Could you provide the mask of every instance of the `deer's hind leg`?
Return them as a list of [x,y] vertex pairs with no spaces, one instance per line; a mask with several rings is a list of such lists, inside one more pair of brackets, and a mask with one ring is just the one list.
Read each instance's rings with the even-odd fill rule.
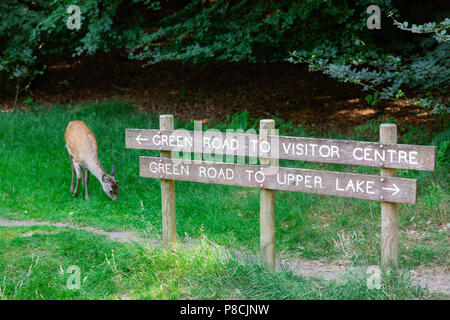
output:
[[73,162],[73,158],[69,153],[70,160],[71,160],[72,176],[70,188],[70,192],[73,192],[74,190],[74,182],[75,174],[75,170]]
[[74,168],[77,176],[77,180],[75,188],[72,195],[74,198],[77,197],[78,192],[79,188],[80,180],[83,180],[83,185],[84,183],[84,178],[82,168],[79,164],[75,163],[73,163]]

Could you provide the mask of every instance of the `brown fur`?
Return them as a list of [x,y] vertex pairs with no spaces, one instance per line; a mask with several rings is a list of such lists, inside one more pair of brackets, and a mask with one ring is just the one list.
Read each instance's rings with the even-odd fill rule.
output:
[[[82,180],[86,190],[86,199],[89,199],[88,182],[89,184],[89,174],[93,173],[102,185],[103,189],[112,200],[117,200],[118,194],[118,184],[114,177],[107,174],[98,161],[97,146],[97,142],[94,134],[87,126],[85,122],[81,121],[71,121],[67,126],[65,133],[66,146],[72,163],[72,181],[70,189],[73,193],[73,197],[76,197],[78,193],[80,179]],[[77,177],[77,182],[75,188],[73,186],[75,172]],[[83,174],[83,169],[85,170],[85,174]]]
[[98,155],[97,153],[98,149],[97,146],[97,142],[94,133],[89,129],[84,121],[71,121],[67,126],[65,133],[65,139],[67,148],[74,161],[82,163],[89,160],[96,160]]

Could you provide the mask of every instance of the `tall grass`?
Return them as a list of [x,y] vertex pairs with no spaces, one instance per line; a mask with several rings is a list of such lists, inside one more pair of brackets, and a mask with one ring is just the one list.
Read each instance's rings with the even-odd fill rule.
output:
[[[342,282],[303,278],[288,271],[274,272],[265,271],[257,261],[245,256],[238,258],[212,246],[204,236],[194,247],[183,247],[177,252],[135,243],[112,243],[104,237],[89,232],[49,227],[16,227],[12,228],[0,227],[0,274],[2,278],[0,282],[0,299],[418,299],[439,298],[418,287],[413,286],[407,277],[394,278],[387,277],[379,289],[369,289],[365,277],[350,275]],[[68,272],[70,266],[76,266],[79,270],[79,287],[68,286],[74,274]]]

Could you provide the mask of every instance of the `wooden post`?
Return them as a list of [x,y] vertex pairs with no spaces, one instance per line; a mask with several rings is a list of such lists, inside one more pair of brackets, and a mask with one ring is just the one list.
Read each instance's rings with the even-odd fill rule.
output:
[[[275,270],[275,196],[275,190],[261,189],[260,192],[260,242],[262,259],[265,268]],[[260,120],[260,136],[266,136],[274,134],[273,130],[275,127],[275,120]],[[275,165],[275,159],[266,158],[260,157],[261,165]]]
[[[381,201],[381,246],[382,266],[388,270],[391,264],[398,266],[398,204],[396,203]],[[397,143],[397,126],[394,124],[381,124],[380,129],[380,141],[381,145],[384,143]],[[382,164],[380,164],[380,176],[397,177],[397,170],[384,168]]]
[[[175,189],[174,180],[169,180],[161,179],[161,189],[162,211],[162,221],[163,243],[169,248],[176,251],[176,246],[177,242],[176,237],[176,204]],[[160,115],[160,130],[174,130],[174,119],[173,115]],[[172,151],[160,151],[160,156],[166,158],[171,158],[172,154]]]

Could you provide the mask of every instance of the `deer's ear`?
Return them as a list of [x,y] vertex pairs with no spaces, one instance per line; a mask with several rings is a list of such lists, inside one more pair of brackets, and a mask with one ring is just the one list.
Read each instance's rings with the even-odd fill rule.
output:
[[103,174],[102,179],[103,182],[107,182],[107,177],[108,176],[104,175]]
[[110,176],[114,177],[115,173],[115,168],[116,167],[112,166]]

